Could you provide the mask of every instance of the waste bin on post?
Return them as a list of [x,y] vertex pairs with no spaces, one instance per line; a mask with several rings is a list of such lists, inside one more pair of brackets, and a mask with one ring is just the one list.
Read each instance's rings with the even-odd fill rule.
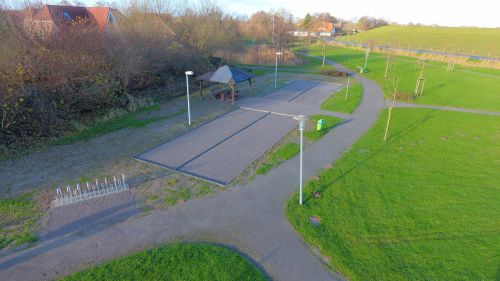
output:
[[317,131],[319,131],[323,129],[323,124],[324,126],[325,122],[323,119],[319,119],[317,122],[317,126],[316,127]]

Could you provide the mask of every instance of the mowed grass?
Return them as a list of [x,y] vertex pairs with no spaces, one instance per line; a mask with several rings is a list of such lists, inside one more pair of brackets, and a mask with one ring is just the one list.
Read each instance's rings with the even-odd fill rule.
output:
[[[267,153],[263,162],[259,165],[255,171],[256,175],[261,175],[265,174],[275,167],[292,158],[300,152],[298,130],[293,131],[297,136],[293,142],[284,143],[279,145]],[[325,135],[332,129],[342,121],[342,119],[337,117],[325,115],[312,115],[307,122],[304,134],[305,142],[309,142],[312,143],[318,140]],[[316,130],[316,122],[321,119],[325,121],[323,128],[319,131]]]
[[[348,92],[346,86],[343,87],[342,90],[333,94],[326,100],[321,104],[320,109],[326,110],[334,112],[351,113],[357,108],[362,99],[363,88],[360,82],[351,81]],[[345,96],[347,91],[347,97]]]
[[[373,128],[365,135],[329,169],[322,171],[319,178],[308,182],[305,187],[305,204],[298,207],[296,194],[290,198],[287,208],[287,215],[291,223],[309,244],[320,249],[322,254],[331,258],[331,265],[351,280],[498,280],[500,258],[500,118],[484,115],[420,109],[396,109],[393,113],[388,142],[383,142],[383,136],[387,111],[383,112]],[[310,216],[319,216],[320,226],[314,226],[309,222]],[[320,198],[312,197],[313,192],[320,192]]]
[[[314,142],[318,140],[328,133],[332,129],[340,123],[342,119],[337,117],[325,115],[310,115],[308,125],[304,133],[304,137],[310,141]],[[316,124],[321,118],[324,122],[322,129],[318,131],[316,128]]]
[[33,242],[37,240],[36,233],[38,226],[38,220],[42,214],[37,205],[32,199],[32,194],[26,194],[17,198],[0,199],[0,250],[8,246],[14,246],[29,242]]
[[[446,72],[447,65],[439,62],[428,62],[424,70],[425,82],[423,96],[414,100],[416,103],[474,109],[490,111],[500,111],[500,70],[472,68],[456,65],[454,72]],[[408,57],[396,56],[393,59],[393,64],[396,71],[396,76],[399,77],[399,92],[407,94],[413,94],[418,75],[416,59]],[[364,52],[357,50],[345,48],[330,47],[328,51],[328,58],[334,61],[342,64],[355,71],[358,66],[364,66]],[[363,75],[378,82],[385,91],[387,84],[384,74],[386,66],[385,54],[375,53],[371,53],[368,62],[368,72]],[[310,53],[317,56],[321,55],[321,50],[319,46],[313,46]]]
[[223,247],[209,244],[174,244],[141,252],[122,258],[105,263],[96,267],[87,269],[69,276],[59,279],[66,281],[74,280],[83,281],[93,281],[98,280],[102,281],[131,280],[165,280],[174,281],[223,280],[265,280],[263,273],[238,254]]
[[436,27],[414,26],[385,26],[371,30],[359,33],[353,36],[349,36],[342,39],[344,41],[348,41],[365,43],[372,39],[376,41],[378,45],[388,45],[396,47],[424,49],[461,53],[500,57],[500,28],[482,28],[460,27]]

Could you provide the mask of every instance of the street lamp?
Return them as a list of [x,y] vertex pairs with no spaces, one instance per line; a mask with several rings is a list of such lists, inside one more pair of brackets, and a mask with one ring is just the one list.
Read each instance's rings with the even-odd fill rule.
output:
[[300,133],[300,161],[299,176],[300,180],[299,191],[299,205],[302,205],[303,201],[303,133],[305,126],[305,120],[307,120],[307,117],[303,115],[297,115],[299,116],[294,116],[293,118],[298,121],[298,125]]
[[275,76],[275,89],[277,86],[277,72],[278,60],[278,56],[282,55],[282,53],[281,52],[277,52],[276,55],[276,61]]
[[187,94],[187,98],[188,116],[188,122],[191,127],[191,118],[190,107],[189,90],[189,83],[188,76],[193,75],[193,71],[187,71],[185,72],[186,76],[186,82]]

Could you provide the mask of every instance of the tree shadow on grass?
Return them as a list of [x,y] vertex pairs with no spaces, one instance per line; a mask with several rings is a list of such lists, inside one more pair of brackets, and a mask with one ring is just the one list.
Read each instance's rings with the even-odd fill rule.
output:
[[[348,170],[337,177],[328,182],[323,182],[320,180],[317,188],[308,188],[310,192],[306,192],[304,195],[304,202],[306,203],[310,200],[315,198],[311,195],[315,192],[323,193],[328,187],[344,178],[348,175],[355,170],[364,166],[368,162],[383,151],[387,149],[391,146],[394,141],[407,134],[415,130],[415,129],[429,120],[435,110],[429,110],[427,113],[416,121],[391,134],[387,141],[381,147],[371,154],[362,160],[356,163]],[[325,169],[319,173],[325,173],[326,171]]]

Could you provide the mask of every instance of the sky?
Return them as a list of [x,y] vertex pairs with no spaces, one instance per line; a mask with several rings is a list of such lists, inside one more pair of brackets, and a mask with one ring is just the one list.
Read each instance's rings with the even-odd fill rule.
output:
[[[307,13],[328,12],[334,16],[348,20],[352,20],[366,15],[383,18],[389,21],[405,24],[410,22],[430,25],[435,24],[443,26],[466,26],[489,27],[500,27],[500,0],[477,0],[471,1],[457,0],[344,0],[211,0],[219,5],[227,12],[237,15],[249,15],[260,10],[268,11],[284,8],[299,18],[303,18]],[[89,5],[95,4],[96,0],[80,0]],[[182,3],[187,0],[164,0],[171,3],[177,2]]]
[[409,22],[427,24],[436,24],[444,26],[467,26],[490,27],[500,27],[500,0],[477,0],[471,1],[457,0],[343,0],[217,0],[216,2],[229,12],[249,15],[256,11],[285,8],[300,19],[308,13],[329,12],[334,16],[349,20],[366,15],[380,17],[390,21],[405,24]]

